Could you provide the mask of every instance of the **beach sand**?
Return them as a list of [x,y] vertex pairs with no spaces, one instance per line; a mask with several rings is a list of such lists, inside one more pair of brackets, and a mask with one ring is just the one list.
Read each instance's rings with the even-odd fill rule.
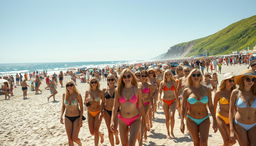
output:
[[[27,92],[29,99],[23,100],[21,88],[20,86],[14,89],[14,96],[9,100],[4,100],[4,95],[0,95],[0,146],[16,146],[25,145],[29,146],[33,145],[40,146],[45,146],[68,145],[67,138],[64,126],[59,122],[61,103],[62,95],[65,91],[65,88],[61,88],[58,84],[58,93],[56,97],[57,102],[52,102],[52,97],[49,103],[47,102],[47,98],[50,94],[50,90],[45,90],[45,80],[40,88],[43,89],[43,93],[39,95],[35,95],[32,91]],[[174,135],[178,138],[172,139],[167,139],[167,137],[164,114],[162,109],[159,109],[155,117],[157,118],[153,121],[153,127],[149,133],[148,131],[148,140],[143,145],[164,145],[187,146],[193,145],[190,137],[181,133],[179,129],[180,125],[180,120],[178,117],[178,113],[176,112]],[[85,120],[78,136],[81,138],[83,145],[94,146],[94,137],[90,135],[87,120]],[[208,144],[211,146],[219,146],[223,144],[221,136],[219,132],[213,134],[212,125],[210,127],[209,139]],[[247,65],[236,65],[234,66],[223,66],[223,73],[219,75],[219,80],[220,82],[225,72],[232,72],[236,74],[247,68]],[[100,130],[104,132],[104,143],[99,145],[110,145],[109,142],[105,122],[103,119]],[[85,89],[88,89],[88,84],[84,83],[80,83],[77,79],[77,87],[84,98]],[[101,88],[106,87],[106,81],[101,81]],[[85,115],[88,113],[84,111]],[[67,81],[68,77],[64,80]]]

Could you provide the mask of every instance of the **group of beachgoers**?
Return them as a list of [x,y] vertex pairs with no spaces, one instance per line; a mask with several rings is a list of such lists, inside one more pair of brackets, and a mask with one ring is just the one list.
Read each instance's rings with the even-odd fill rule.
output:
[[[209,117],[212,117],[212,127],[215,133],[219,130],[223,139],[223,145],[228,146],[235,144],[237,140],[240,146],[252,146],[256,145],[256,104],[256,58],[248,56],[234,56],[223,58],[207,58],[195,60],[181,60],[169,62],[159,62],[131,65],[124,65],[116,69],[110,68],[102,70],[96,69],[91,72],[87,71],[81,71],[82,74],[90,73],[90,78],[84,79],[89,85],[89,89],[85,90],[85,95],[81,95],[76,86],[76,80],[77,76],[72,72],[60,73],[57,77],[56,75],[51,78],[45,74],[35,76],[35,81],[37,85],[36,93],[42,92],[39,88],[42,80],[41,76],[45,76],[47,87],[51,90],[51,95],[47,98],[53,97],[54,101],[57,93],[56,87],[58,77],[61,87],[65,87],[66,91],[62,96],[61,107],[60,123],[65,125],[69,145],[71,146],[75,143],[82,145],[79,135],[79,131],[83,124],[83,120],[88,120],[89,133],[94,136],[94,142],[96,146],[104,141],[104,136],[100,129],[102,119],[104,118],[108,131],[109,142],[112,146],[120,143],[124,146],[134,146],[137,141],[140,146],[147,139],[148,133],[153,126],[156,112],[161,106],[165,114],[166,132],[167,137],[175,138],[174,128],[175,126],[175,112],[177,111],[181,121],[180,132],[189,134],[195,146],[206,146],[208,143],[209,131],[211,123]],[[237,64],[249,64],[250,68],[237,75],[230,73],[224,74],[224,78],[219,82],[217,72],[221,73],[221,68],[222,64],[230,65]],[[102,79],[107,81],[106,88],[100,89],[100,81]],[[71,75],[71,80],[64,85],[63,80],[66,75]],[[29,86],[21,83],[22,89]],[[87,118],[83,115],[86,110]]]

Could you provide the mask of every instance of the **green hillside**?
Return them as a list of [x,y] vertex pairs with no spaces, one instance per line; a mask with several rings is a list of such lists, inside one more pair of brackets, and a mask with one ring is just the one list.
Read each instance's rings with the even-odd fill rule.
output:
[[[188,50],[186,54],[183,55],[188,56],[195,56],[200,54],[204,54],[208,53],[208,55],[219,55],[232,53],[234,51],[238,51],[246,48],[249,47],[252,49],[256,44],[256,16],[252,16],[252,17],[247,18],[232,24],[216,33],[206,37],[195,40],[188,42],[178,44],[172,47],[167,51],[172,53],[171,49],[179,47],[179,48],[183,46],[184,50]],[[186,47],[189,43],[193,43],[193,47],[187,48]],[[168,53],[164,56],[169,56]]]

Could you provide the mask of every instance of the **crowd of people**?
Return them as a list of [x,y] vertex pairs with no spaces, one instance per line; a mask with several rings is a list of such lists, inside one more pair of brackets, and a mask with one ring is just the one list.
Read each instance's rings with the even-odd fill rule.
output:
[[[79,135],[79,131],[83,124],[83,120],[88,120],[89,133],[94,136],[94,142],[97,146],[100,140],[102,144],[104,135],[100,130],[102,119],[104,118],[108,132],[109,141],[112,146],[120,143],[124,146],[134,146],[137,141],[140,146],[147,139],[148,133],[154,124],[155,112],[162,107],[165,116],[166,134],[169,138],[175,138],[174,128],[175,126],[175,116],[176,110],[181,121],[180,130],[183,134],[187,130],[195,146],[206,146],[208,143],[210,124],[215,132],[219,131],[223,139],[223,145],[227,146],[235,144],[237,140],[240,146],[251,146],[256,145],[256,104],[256,58],[246,55],[244,56],[238,56],[207,58],[188,60],[178,60],[170,62],[153,62],[119,66],[114,68],[109,67],[104,69],[78,70],[79,74],[71,71],[64,73],[55,74],[50,77],[46,72],[40,73],[29,74],[30,78],[26,75],[16,75],[16,85],[12,76],[4,77],[9,83],[5,82],[2,88],[4,92],[6,99],[10,99],[10,94],[15,86],[21,86],[24,99],[26,99],[28,87],[32,87],[25,82],[31,80],[35,87],[35,94],[39,94],[43,91],[40,88],[41,82],[45,79],[46,84],[51,93],[48,100],[52,97],[55,102],[55,97],[58,92],[56,88],[59,80],[59,85],[67,90],[62,96],[62,102],[60,119],[60,123],[65,125],[69,145],[71,146],[75,143],[82,145]],[[222,64],[228,65],[241,64],[249,64],[250,68],[237,75],[230,73],[225,73],[223,80],[218,81],[218,73],[221,73]],[[81,82],[89,83],[89,89],[86,89],[85,95],[81,95],[76,86],[77,77],[81,79]],[[106,88],[100,89],[100,80],[106,80]],[[64,85],[63,80],[66,75],[70,75],[71,80]],[[86,110],[87,118],[83,115]],[[211,124],[209,117],[213,117]],[[12,84],[12,90],[9,85]]]

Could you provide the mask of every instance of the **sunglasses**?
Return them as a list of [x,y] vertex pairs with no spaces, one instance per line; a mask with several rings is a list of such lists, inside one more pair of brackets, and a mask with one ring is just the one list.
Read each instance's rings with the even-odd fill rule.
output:
[[147,75],[141,75],[141,77],[147,77]]
[[232,79],[227,80],[231,83],[234,83],[234,80]]
[[201,76],[200,72],[199,74],[192,74],[192,77],[200,77]]
[[248,82],[255,82],[256,80],[255,78],[250,78],[248,77],[244,79]]
[[125,79],[127,79],[131,78],[131,75],[123,75],[124,80]]
[[107,79],[108,82],[112,81],[112,82],[116,79]]
[[184,70],[184,72],[190,72],[190,70]]
[[89,83],[91,84],[97,84],[97,81],[93,81],[91,82]]
[[74,84],[67,84],[66,87],[70,87],[74,86]]

